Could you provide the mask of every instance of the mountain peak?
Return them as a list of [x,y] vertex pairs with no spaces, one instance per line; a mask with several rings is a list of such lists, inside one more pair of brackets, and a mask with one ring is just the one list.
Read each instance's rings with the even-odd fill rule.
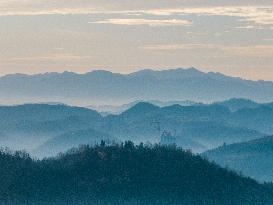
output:
[[129,109],[122,113],[123,114],[127,114],[132,113],[137,114],[141,113],[142,114],[153,111],[160,109],[160,107],[159,107],[147,102],[140,102],[138,103]]

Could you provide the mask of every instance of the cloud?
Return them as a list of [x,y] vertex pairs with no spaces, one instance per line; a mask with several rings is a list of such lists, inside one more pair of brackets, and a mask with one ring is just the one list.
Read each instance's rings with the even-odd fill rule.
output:
[[261,40],[265,41],[272,41],[273,43],[273,38],[266,38]]
[[258,25],[273,25],[273,6],[234,6],[230,7],[203,7],[187,8],[165,9],[161,9],[149,10],[143,11],[144,13],[152,15],[163,15],[167,16],[174,15],[186,15],[192,14],[200,16],[213,16],[211,15],[221,16],[238,17],[242,21],[252,22]]
[[160,44],[156,45],[149,45],[142,47],[142,49],[147,50],[191,50],[199,48],[212,48],[216,45],[208,44]]
[[154,27],[157,26],[186,26],[191,25],[191,22],[186,20],[176,19],[165,19],[161,20],[155,19],[106,19],[106,20],[91,22],[88,23],[103,24],[107,24],[120,25],[135,26],[146,25]]
[[[194,0],[190,1],[186,0],[169,1],[159,0],[151,0],[149,1],[139,0],[133,3],[128,0],[117,0],[113,1],[109,0],[32,0],[0,0],[0,16],[7,15],[40,15],[63,14],[113,14],[137,16],[152,15],[168,16],[177,15],[187,15],[208,16],[213,15],[235,17],[242,21],[251,22],[257,25],[270,26],[270,29],[273,25],[273,9],[272,0],[262,0],[256,1],[239,0],[232,4],[233,1],[221,0]],[[247,29],[254,25],[248,25]],[[166,20],[166,24],[168,24],[169,20]]]

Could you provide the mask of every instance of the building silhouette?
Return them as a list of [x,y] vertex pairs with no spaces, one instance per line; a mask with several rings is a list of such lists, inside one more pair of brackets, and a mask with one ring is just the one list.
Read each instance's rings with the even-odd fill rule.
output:
[[163,132],[161,135],[160,143],[163,145],[174,145],[176,144],[176,140],[175,136],[174,136],[170,133],[172,132],[164,131]]

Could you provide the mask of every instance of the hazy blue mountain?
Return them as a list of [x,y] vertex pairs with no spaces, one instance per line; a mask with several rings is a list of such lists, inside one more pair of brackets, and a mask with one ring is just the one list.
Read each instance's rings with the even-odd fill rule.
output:
[[[265,136],[262,132],[247,128],[233,125],[227,122],[232,116],[232,114],[228,108],[219,105],[197,106],[185,106],[175,105],[161,108],[148,103],[138,103],[138,104],[119,115],[106,116],[106,126],[104,126],[104,131],[124,140],[128,140],[129,139],[138,142],[144,141],[159,142],[161,133],[164,130],[169,131],[176,135],[178,145],[186,148],[190,148],[194,151],[203,151],[209,148],[216,147],[225,143],[230,143],[241,142]],[[160,131],[158,130],[158,126],[160,126]],[[191,143],[192,147],[188,147]]]
[[138,134],[143,134],[147,133],[149,136],[153,130],[154,134],[157,130],[156,127],[155,122],[159,121],[162,129],[170,129],[170,131],[174,131],[176,129],[180,126],[182,122],[188,121],[209,120],[222,120],[228,118],[231,113],[228,109],[222,106],[215,105],[209,106],[185,106],[175,105],[161,108],[157,106],[153,105],[149,103],[138,103],[138,104],[126,111],[119,115],[108,116],[105,118],[109,125],[105,128],[109,130],[109,133],[121,132],[125,131],[122,128],[126,129],[127,134],[133,133]]
[[139,102],[141,103],[138,103],[134,106],[127,110],[122,113],[121,113],[120,117],[123,118],[130,120],[128,119],[133,118],[138,118],[139,116],[143,118],[144,116],[145,118],[146,114],[150,114],[156,112],[160,110],[160,107],[154,105],[150,103],[143,102]]
[[191,152],[200,153],[206,150],[208,150],[208,146],[207,148],[204,144],[202,144],[195,139],[191,138],[191,136],[184,136],[183,134],[179,133],[180,134],[175,133],[176,143],[176,145],[186,150],[190,150]]
[[[101,114],[105,116],[112,114],[120,114],[125,111],[129,109],[137,104],[141,102],[144,102],[143,100],[139,100],[120,105],[108,105],[86,106],[89,108],[97,111]],[[185,101],[168,101],[150,100],[146,100],[145,102],[147,102],[157,106],[162,107],[169,106],[177,104],[178,105],[185,106],[202,105],[201,103],[197,103],[192,101],[187,100]]]
[[87,130],[82,130],[64,133],[49,140],[32,152],[33,155],[41,157],[50,156],[54,156],[61,152],[64,152],[74,147],[78,147],[80,145],[85,145],[90,144],[88,145],[100,144],[101,140],[110,141],[114,141],[114,138],[112,137],[108,134],[94,130],[95,129],[85,129]]
[[228,108],[224,107],[225,106],[218,105],[196,106],[182,106],[177,104],[169,106],[163,107],[156,106],[150,103],[146,102],[140,102],[131,108],[125,111],[119,115],[116,116],[118,116],[129,119],[130,117],[135,118],[139,116],[144,117],[149,114],[157,115],[159,117],[160,115],[164,115],[169,116],[175,118],[177,117],[188,121],[194,119],[212,119],[221,120],[226,118],[226,117],[231,115],[231,113]]
[[197,106],[189,106],[171,105],[173,106],[169,106],[161,108],[160,112],[165,115],[175,117],[179,117],[179,118],[187,121],[199,119],[197,120],[219,120],[217,121],[223,120],[227,117],[231,115],[231,113],[228,108],[218,105]]
[[101,117],[99,113],[93,110],[85,108],[79,107],[75,107],[63,105],[33,104],[23,104],[25,105],[11,106],[0,106],[0,115],[4,120],[1,121],[1,124],[5,124],[13,122],[28,121],[38,121],[55,120],[62,119],[66,117],[77,116],[92,118],[98,121]]
[[256,130],[262,133],[267,133],[265,134],[269,135],[273,134],[273,103],[259,103],[246,99],[231,99],[226,101],[215,103],[213,104],[224,106],[228,108],[233,112],[230,116],[228,120],[226,120],[226,121],[235,126],[244,127],[254,130]]
[[190,122],[186,122],[182,124],[178,132],[180,136],[186,137],[196,141],[203,145],[206,149],[216,147],[221,145],[225,143],[230,144],[238,142],[242,142],[263,137],[266,135],[257,131],[242,127],[237,126],[233,126],[229,124],[223,122],[209,121],[192,121]]
[[261,104],[258,104],[258,103],[248,99],[246,99],[232,98],[232,99],[220,102],[214,103],[216,104],[225,106],[229,108],[232,112],[237,111],[241,109],[248,108],[256,108]]
[[261,181],[273,181],[273,163],[272,165],[273,157],[273,136],[268,136],[270,137],[266,137],[250,141],[241,143],[228,145],[217,148],[206,152],[202,154],[202,155],[215,162],[225,167],[228,167],[235,170],[243,173],[244,175],[249,176]]
[[154,78],[162,80],[169,79],[175,80],[176,79],[198,78],[203,76],[204,73],[194,68],[191,68],[187,69],[174,69],[159,71],[154,70],[150,69],[141,70],[134,73],[129,74],[130,77],[137,77],[150,78]]
[[[254,115],[240,114],[240,112],[245,113],[246,109],[242,109],[235,112],[231,112],[228,107],[219,104],[186,106],[176,105],[161,107],[145,102],[140,102],[129,109],[117,115],[110,115],[103,117],[97,112],[86,108],[74,107],[63,105],[30,104],[17,106],[4,106],[0,107],[0,116],[3,120],[0,122],[1,136],[0,146],[8,146],[14,149],[25,149],[29,151],[45,145],[50,141],[56,148],[54,153],[58,152],[73,146],[78,146],[81,141],[73,138],[64,138],[72,133],[78,133],[89,135],[86,130],[95,130],[100,133],[104,133],[118,140],[131,140],[135,142],[159,142],[162,131],[168,131],[176,136],[177,145],[195,152],[201,152],[210,148],[214,148],[225,143],[229,144],[239,142],[247,141],[265,136],[272,128],[271,111],[260,112],[259,109],[271,110],[270,107],[261,106],[253,110],[258,113]],[[257,118],[261,122],[253,123]],[[262,119],[268,119],[268,122],[263,122]],[[63,146],[64,143],[70,146]]]
[[273,108],[272,108],[268,106],[262,105],[258,107],[251,109],[252,108],[247,108],[239,110],[233,113],[229,120],[229,122],[236,126],[240,126],[245,127],[256,130],[260,132],[265,133],[269,135],[273,134]]
[[49,73],[34,75],[24,75],[20,74],[8,75],[0,78],[0,90],[5,99],[2,99],[2,103],[13,102],[46,102],[48,101],[70,103],[87,106],[93,103],[100,103],[107,102],[111,104],[112,102],[119,103],[129,102],[141,99],[146,101],[151,99],[163,101],[168,101],[179,100],[177,101],[189,100],[197,102],[207,102],[220,101],[232,98],[245,98],[257,101],[273,101],[273,83],[262,81],[250,81],[223,75],[219,73],[204,73],[193,68],[187,69],[182,69],[178,69],[166,70],[162,71],[144,70],[125,75],[113,73],[106,71],[95,71],[84,74],[77,74],[68,72],[60,73]]
[[102,116],[95,111],[86,108],[74,107],[63,105],[32,104],[25,104],[27,105],[11,106],[0,106],[0,118],[4,120],[0,120],[0,129],[3,136],[0,145],[3,146],[7,146],[13,149],[25,149],[30,150],[43,143],[51,138],[66,132],[90,128],[98,126],[102,121]]
[[149,100],[148,102],[158,106],[160,107],[164,107],[173,105],[178,104],[176,105],[186,106],[201,105],[203,104],[201,103],[199,103],[187,100],[183,101],[165,101],[153,100]]
[[[38,121],[40,122],[33,121],[21,122],[6,128],[4,132],[6,136],[5,139],[0,141],[0,146],[7,146],[13,149],[19,150],[24,149],[29,151],[44,143],[48,140],[56,136],[60,135],[64,133],[86,129],[92,127],[96,127],[93,125],[85,118],[75,116],[66,118],[57,120],[49,121]],[[98,123],[94,122],[93,124]]]

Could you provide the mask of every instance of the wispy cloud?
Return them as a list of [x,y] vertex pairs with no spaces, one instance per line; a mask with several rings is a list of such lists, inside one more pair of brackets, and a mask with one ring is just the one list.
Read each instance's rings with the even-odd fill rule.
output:
[[[123,1],[111,2],[99,0],[79,0],[75,1],[71,0],[57,0],[59,1],[51,0],[0,0],[0,15],[39,15],[62,14],[118,14],[122,16],[143,16],[147,15],[158,16],[187,15],[208,16],[213,15],[234,17],[239,18],[239,21],[244,21],[253,23],[256,25],[270,26],[269,28],[273,27],[273,6],[271,2],[270,6],[244,4],[252,6],[243,6],[238,3],[239,6],[231,6],[230,4],[219,6],[213,6],[208,3],[204,4],[192,3],[184,3],[187,2],[182,0],[180,4],[184,7],[177,7],[178,3],[171,2],[167,4],[162,1],[158,4],[152,3],[137,2],[132,10],[128,0],[122,4]],[[117,19],[110,19],[100,22],[105,23],[110,23],[124,25],[128,25],[135,20],[131,20],[128,24],[123,20]],[[167,23],[159,23],[160,25],[165,24],[180,25],[185,23],[177,20],[169,23],[170,20],[165,20]],[[145,18],[146,24],[153,25],[157,24],[157,20],[149,20]],[[135,24],[142,24],[144,17],[140,20],[136,20]],[[256,28],[252,25],[249,25],[244,28]],[[205,5],[211,5],[209,6],[203,6]],[[198,5],[203,5],[199,7]],[[152,6],[145,6],[150,5]]]
[[157,19],[107,19],[105,20],[92,22],[88,22],[88,23],[101,24],[107,24],[120,25],[135,26],[146,25],[154,27],[157,26],[186,26],[191,25],[191,22],[187,20],[175,19],[165,19],[161,20]]
[[108,14],[141,15],[141,14],[156,15],[183,15],[187,14],[206,15],[215,15],[239,17],[244,20],[264,25],[273,25],[273,5],[267,6],[258,5],[246,6],[232,6],[228,5],[218,6],[205,6],[197,7],[198,4],[191,3],[186,6],[185,2],[181,2],[182,8],[177,7],[178,3],[174,5],[171,1],[169,4],[164,3],[158,4],[150,4],[153,5],[149,7],[144,6],[148,3],[137,3],[134,9],[129,8],[128,3],[123,5],[121,1],[113,2],[109,1],[109,2],[94,0],[90,1],[84,0],[72,1],[74,0],[60,0],[56,1],[50,0],[0,0],[0,15],[28,15],[51,14],[96,14],[100,13]]
[[213,48],[216,46],[212,44],[159,44],[157,45],[149,45],[142,47],[141,48],[145,50],[177,50],[190,50],[200,48]]
[[273,25],[273,6],[233,6],[229,7],[207,7],[191,8],[187,8],[165,9],[161,9],[149,10],[143,11],[144,13],[154,15],[163,15],[167,16],[174,15],[178,15],[193,14],[201,16],[210,15],[227,16],[231,17],[235,17],[242,18],[239,20],[243,21],[254,22],[255,24],[262,25]]

